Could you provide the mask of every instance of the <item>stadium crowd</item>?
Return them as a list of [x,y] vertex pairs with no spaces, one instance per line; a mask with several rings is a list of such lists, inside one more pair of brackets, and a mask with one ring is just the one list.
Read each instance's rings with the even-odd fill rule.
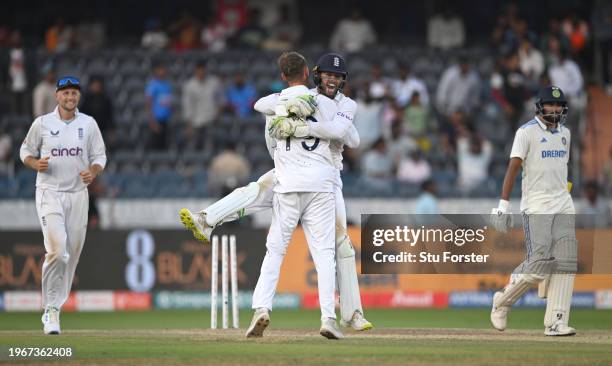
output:
[[[123,197],[164,197],[213,196],[250,180],[272,167],[263,140],[263,119],[251,109],[257,98],[283,89],[274,61],[280,50],[302,49],[311,62],[328,48],[345,54],[351,72],[344,93],[359,102],[355,123],[361,137],[361,147],[345,152],[345,191],[348,196],[415,196],[424,182],[435,181],[439,196],[495,196],[499,191],[514,130],[533,116],[533,97],[539,86],[555,84],[571,99],[568,125],[576,137],[582,133],[587,103],[586,85],[596,80],[592,47],[598,41],[605,49],[612,38],[612,23],[575,12],[548,18],[544,27],[533,27],[516,4],[509,3],[500,9],[487,36],[471,38],[464,19],[448,2],[439,2],[428,14],[425,37],[419,41],[398,44],[381,36],[375,24],[359,6],[351,5],[335,25],[324,44],[303,42],[304,17],[295,1],[218,1],[214,11],[204,18],[185,10],[168,22],[154,15],[146,20],[137,47],[114,47],[107,37],[107,23],[92,16],[72,23],[57,17],[33,47],[25,47],[20,30],[0,27],[0,45],[4,51],[1,81],[9,97],[1,100],[0,141],[0,197],[32,197],[32,173],[20,168],[16,152],[34,116],[51,111],[55,105],[55,81],[58,75],[70,74],[81,78],[86,87],[79,110],[96,118],[109,149],[109,168],[104,177],[105,192]],[[612,190],[612,151],[598,183],[602,192],[609,195]],[[603,3],[593,14],[612,14],[612,7]],[[573,154],[580,154],[580,139],[575,137]],[[609,76],[604,66],[603,86],[609,86]],[[604,65],[610,61],[604,51]]]

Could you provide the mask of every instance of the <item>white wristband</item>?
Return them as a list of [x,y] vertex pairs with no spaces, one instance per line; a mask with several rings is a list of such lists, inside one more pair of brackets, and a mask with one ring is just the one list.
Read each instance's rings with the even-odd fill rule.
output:
[[501,199],[499,202],[498,209],[502,212],[506,213],[509,209],[509,201]]

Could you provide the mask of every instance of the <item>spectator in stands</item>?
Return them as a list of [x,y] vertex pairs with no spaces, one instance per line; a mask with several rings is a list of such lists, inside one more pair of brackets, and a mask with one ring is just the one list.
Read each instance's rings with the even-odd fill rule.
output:
[[611,59],[610,55],[612,52],[612,3],[608,2],[596,2],[593,12],[593,29],[595,42],[598,43],[601,55],[602,81],[607,93],[612,96],[612,78],[610,77]]
[[12,156],[12,142],[11,135],[3,130],[3,126],[0,126],[0,175],[6,175],[12,173],[14,164]]
[[216,18],[218,23],[221,23],[229,29],[231,34],[233,34],[247,23],[247,13],[246,0],[216,0]]
[[428,20],[427,31],[427,43],[430,48],[439,49],[444,51],[446,50],[463,47],[465,43],[465,27],[462,18],[456,14],[450,5],[445,4],[443,11],[436,14]]
[[421,94],[417,91],[413,91],[410,101],[404,112],[404,117],[406,132],[412,136],[419,138],[424,136],[427,130],[428,116],[428,109],[421,101]]
[[514,126],[519,122],[523,112],[525,103],[529,96],[527,79],[520,69],[519,58],[518,53],[512,53],[505,58],[501,60],[500,69],[492,74],[490,83],[492,96],[493,100],[499,105],[512,125]]
[[63,18],[58,18],[54,24],[49,28],[47,30],[45,36],[45,41],[46,47],[48,51],[53,52],[61,53],[66,51],[72,48],[74,41],[74,34],[73,29],[70,25],[66,25]]
[[381,69],[378,64],[374,64],[370,70],[370,74],[368,82],[369,88],[369,92],[372,98],[377,100],[381,100],[385,99],[391,95],[391,84],[390,80],[384,77]]
[[[571,98],[577,97],[583,92],[584,84],[583,76],[579,67],[570,57],[567,51],[562,49],[559,41],[553,38],[549,44],[549,48],[551,64],[549,66],[549,76],[552,83],[562,89],[565,95]],[[572,105],[574,109],[574,102]]]
[[207,136],[212,135],[204,131],[219,115],[222,104],[222,86],[220,81],[216,76],[208,74],[205,62],[199,62],[196,67],[193,76],[183,85],[182,98],[183,115],[187,126],[188,139],[192,141],[203,132]]
[[400,160],[397,171],[397,179],[403,182],[415,184],[419,184],[431,178],[432,170],[431,166],[418,149],[414,149],[408,156],[405,156]]
[[503,13],[497,18],[497,22],[492,34],[493,47],[497,47],[503,53],[515,52],[520,47],[522,39],[526,38],[535,39],[535,34],[529,30],[527,22],[520,17],[517,5],[513,3],[509,3],[505,8]]
[[204,48],[213,52],[220,52],[226,49],[227,45],[227,40],[235,31],[214,16],[210,16],[202,29],[200,36],[200,41]]
[[25,50],[22,44],[21,33],[18,31],[14,31],[11,36],[11,47],[9,51],[9,69],[11,100],[11,110],[13,114],[29,114],[29,104],[28,83],[26,67],[26,57]]
[[612,147],[610,147],[608,156],[608,160],[604,164],[602,172],[602,177],[604,196],[608,197],[612,197]]
[[55,84],[56,78],[55,73],[50,64],[46,64],[41,71],[43,78],[34,89],[33,94],[33,117],[35,118],[44,114],[51,113],[57,104],[56,97],[55,98],[56,88]]
[[569,40],[569,50],[572,57],[581,61],[584,65],[585,57],[586,57],[585,52],[588,48],[588,45],[591,37],[588,23],[584,19],[580,19],[577,13],[573,13],[561,21],[561,28],[563,32]]
[[142,47],[153,51],[158,51],[167,48],[169,42],[169,38],[165,31],[162,29],[161,24],[159,20],[155,18],[149,18],[146,22],[145,27],[145,31],[142,37],[141,44]]
[[504,9],[503,13],[498,16],[491,36],[493,45],[495,47],[503,46],[511,51],[513,45],[518,43],[518,36],[515,32],[515,26],[520,21],[518,13],[518,9],[517,5],[513,3],[508,3]]
[[439,212],[437,203],[436,190],[436,186],[434,180],[428,179],[421,184],[421,195],[418,197],[415,208],[415,214],[438,214]]
[[360,150],[367,150],[376,141],[382,137],[381,121],[382,105],[383,103],[371,97],[369,85],[366,84],[362,97],[358,98],[357,103],[357,108],[355,113],[354,122],[355,127],[359,133],[360,137]]
[[263,49],[281,51],[289,49],[294,49],[296,44],[299,42],[302,34],[302,28],[296,16],[291,11],[291,7],[287,4],[281,4],[279,7],[279,15],[275,23],[268,27],[267,28],[269,36],[264,42]]
[[151,147],[157,150],[165,150],[167,147],[167,141],[168,127],[172,114],[173,92],[171,84],[166,77],[167,71],[165,65],[159,63],[154,66],[154,73],[152,79],[147,83],[145,91],[147,102],[147,107],[150,119],[149,126],[152,134]]
[[426,107],[429,106],[429,95],[425,84],[422,79],[419,78],[415,75],[411,74],[409,66],[405,63],[399,64],[399,78],[392,81],[391,83],[393,96],[398,104],[403,107],[406,107],[410,102],[412,97],[415,92],[419,94],[419,98],[420,104]]
[[577,223],[593,228],[606,228],[612,226],[612,208],[609,200],[603,200],[599,198],[600,187],[596,181],[589,181],[585,183],[584,190],[585,201],[580,205],[578,206],[577,213],[581,222]]
[[550,50],[552,63],[549,65],[548,74],[552,84],[562,89],[571,106],[567,118],[567,126],[571,129],[572,135],[579,139],[578,133],[580,129],[581,116],[585,109],[587,104],[587,97],[584,88],[584,81],[582,73],[577,63],[571,59],[567,50],[561,48],[560,43],[551,37]]
[[414,139],[406,133],[404,127],[405,124],[402,120],[398,119],[392,123],[389,139],[386,138],[388,154],[392,159],[395,167],[399,165],[400,161],[404,159],[411,152],[417,148],[417,145]]
[[555,61],[550,59],[551,53],[550,55],[551,50],[549,49],[553,40],[559,43],[558,46],[553,44],[553,47],[560,49],[569,50],[570,48],[570,44],[569,40],[565,34],[562,30],[560,21],[555,18],[551,18],[548,22],[548,27],[544,34],[540,38],[540,45],[539,49],[544,53],[546,64],[549,65]]
[[180,18],[168,27],[173,39],[172,44],[175,51],[185,51],[194,49],[199,47],[199,41],[200,25],[197,19],[187,11],[182,11]]
[[462,131],[460,136],[457,141],[458,182],[459,187],[467,193],[482,184],[488,178],[489,166],[491,162],[493,151],[491,143],[484,138],[473,133]]
[[250,116],[253,110],[253,106],[257,98],[257,94],[255,86],[246,82],[244,74],[240,72],[237,72],[234,78],[233,84],[228,87],[225,92],[225,97],[228,110],[241,118]]
[[113,104],[110,98],[107,94],[104,86],[103,79],[99,76],[94,76],[90,78],[88,91],[84,95],[81,110],[85,113],[93,117],[97,122],[104,139],[107,150],[111,150],[116,146],[117,138],[115,128],[115,123],[113,113]]
[[260,14],[259,9],[253,8],[255,9],[249,9],[249,14],[246,25],[240,29],[236,35],[236,45],[241,49],[252,49],[256,50],[262,48],[264,42],[268,36],[268,32],[260,23]]
[[361,10],[357,7],[353,7],[350,13],[351,14],[350,18],[341,19],[333,31],[330,42],[330,48],[335,51],[342,52],[357,52],[362,50],[367,46],[374,44],[376,41],[377,36],[370,22],[366,19],[362,17]]
[[75,35],[75,42],[79,49],[85,51],[90,51],[97,50],[104,46],[106,39],[106,27],[105,23],[98,19],[93,14],[89,14],[84,21],[77,25]]
[[228,143],[223,151],[213,159],[209,168],[208,177],[208,186],[211,194],[218,195],[228,189],[233,189],[246,183],[250,175],[251,168],[249,162],[241,155],[235,151],[235,147],[232,143]]
[[545,68],[544,58],[541,52],[533,46],[532,41],[528,38],[523,38],[521,41],[521,45],[518,52],[520,63],[520,68],[523,73],[530,81],[536,90],[534,83],[536,84]]
[[472,69],[468,60],[465,56],[461,56],[457,64],[449,66],[443,73],[440,80],[436,94],[436,105],[439,112],[447,118],[455,112],[460,110],[469,115],[473,114],[479,104],[480,86],[480,80],[478,74]]
[[387,179],[393,177],[393,170],[394,166],[392,158],[389,155],[387,151],[387,147],[384,139],[380,138],[373,144],[372,149],[365,153],[362,159],[361,170],[363,175],[368,178]]

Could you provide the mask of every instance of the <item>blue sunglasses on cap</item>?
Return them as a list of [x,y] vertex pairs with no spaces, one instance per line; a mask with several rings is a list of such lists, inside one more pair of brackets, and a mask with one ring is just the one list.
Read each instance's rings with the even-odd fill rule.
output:
[[56,86],[56,90],[58,90],[69,87],[73,87],[80,90],[80,83],[78,79],[74,77],[63,77],[58,80]]

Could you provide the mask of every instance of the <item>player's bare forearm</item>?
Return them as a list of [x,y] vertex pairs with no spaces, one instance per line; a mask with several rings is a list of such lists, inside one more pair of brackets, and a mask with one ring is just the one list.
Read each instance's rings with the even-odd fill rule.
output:
[[37,170],[37,159],[32,156],[29,156],[25,158],[24,163],[25,165],[34,170]]
[[79,173],[83,182],[88,185],[92,183],[93,181],[99,174],[102,171],[103,167],[97,164],[94,164],[89,167],[90,168]]
[[48,163],[49,157],[45,157],[40,159],[34,158],[33,156],[29,156],[24,159],[24,164],[34,170],[39,172],[43,172],[47,171],[48,167]]
[[501,199],[508,201],[514,185],[517,176],[521,168],[522,160],[515,157],[510,160],[505,176],[503,183],[502,190]]
[[103,168],[101,165],[97,164],[94,164],[90,166],[90,170],[94,176],[94,178],[96,177],[102,172]]

